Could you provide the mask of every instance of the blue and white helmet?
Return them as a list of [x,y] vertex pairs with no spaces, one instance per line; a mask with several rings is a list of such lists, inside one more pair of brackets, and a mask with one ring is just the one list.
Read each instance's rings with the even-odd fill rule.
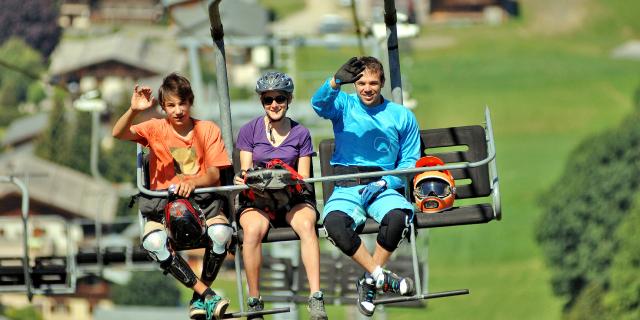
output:
[[293,81],[291,77],[284,73],[280,72],[273,71],[269,71],[259,78],[256,85],[256,92],[259,94],[269,91],[282,91],[286,92],[290,94],[293,93],[294,87]]

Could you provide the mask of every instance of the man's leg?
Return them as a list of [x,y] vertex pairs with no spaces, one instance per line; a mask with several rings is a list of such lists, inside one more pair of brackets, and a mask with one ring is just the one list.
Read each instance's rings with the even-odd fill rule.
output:
[[345,254],[349,256],[366,270],[362,278],[360,278],[356,284],[358,293],[357,306],[359,311],[366,316],[372,316],[375,310],[375,305],[373,304],[376,294],[375,279],[371,276],[371,272],[381,268],[374,263],[373,258],[367,250],[357,233],[352,228],[354,220],[345,213],[340,211],[332,211],[327,214],[324,220],[324,225],[330,240],[335,245]]
[[[383,216],[381,221],[376,243],[376,247],[373,258],[375,263],[379,266],[384,266],[389,259],[392,253],[398,246],[398,245],[406,235],[409,229],[411,213],[405,210],[393,209]],[[376,280],[376,287],[384,292],[392,292],[404,295],[414,295],[414,288],[413,281],[409,278],[403,278],[387,270],[381,268],[371,272]]]

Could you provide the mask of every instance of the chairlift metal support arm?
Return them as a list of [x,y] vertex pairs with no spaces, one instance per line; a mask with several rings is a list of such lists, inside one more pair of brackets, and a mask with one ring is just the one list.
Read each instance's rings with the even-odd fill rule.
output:
[[30,264],[28,238],[28,225],[29,203],[29,196],[28,189],[25,183],[19,179],[13,176],[0,176],[0,182],[8,183],[12,183],[17,186],[21,190],[22,198],[21,209],[23,225],[24,252],[23,263],[25,283],[28,301],[31,302],[33,297],[33,293],[31,284],[30,271]]

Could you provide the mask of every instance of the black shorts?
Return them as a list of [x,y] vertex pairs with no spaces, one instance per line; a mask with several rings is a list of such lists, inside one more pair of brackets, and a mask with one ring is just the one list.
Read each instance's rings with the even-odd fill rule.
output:
[[277,209],[273,212],[267,212],[272,210],[270,210],[264,207],[257,207],[254,202],[247,197],[244,193],[240,193],[239,198],[239,208],[236,212],[237,221],[239,222],[240,215],[247,209],[252,208],[258,209],[268,213],[271,227],[287,227],[288,225],[285,218],[287,213],[295,206],[299,204],[306,203],[312,206],[316,212],[316,221],[319,217],[319,214],[316,208],[316,202],[315,197],[306,187],[302,192],[294,195],[289,202],[288,205]]
[[[138,197],[138,201],[139,209],[143,217],[148,220],[163,223],[164,217],[164,209],[168,201],[166,197],[152,197],[141,193]],[[192,198],[195,202],[202,210],[207,220],[220,215],[225,215],[223,207],[226,206],[227,202],[226,198],[214,193],[204,193],[202,194],[192,194]]]

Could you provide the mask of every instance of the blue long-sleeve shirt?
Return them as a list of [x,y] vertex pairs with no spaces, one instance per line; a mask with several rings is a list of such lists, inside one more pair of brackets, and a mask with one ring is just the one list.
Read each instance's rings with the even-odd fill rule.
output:
[[[318,89],[312,98],[311,102],[314,109],[319,116],[332,121],[335,140],[335,150],[330,163],[336,165],[378,166],[386,170],[413,168],[420,155],[420,139],[419,130],[416,119],[412,112],[403,106],[384,99],[380,106],[370,107],[362,104],[357,94],[348,94],[330,86],[330,79]],[[390,175],[383,176],[388,188],[396,189],[404,186],[403,179]]]

